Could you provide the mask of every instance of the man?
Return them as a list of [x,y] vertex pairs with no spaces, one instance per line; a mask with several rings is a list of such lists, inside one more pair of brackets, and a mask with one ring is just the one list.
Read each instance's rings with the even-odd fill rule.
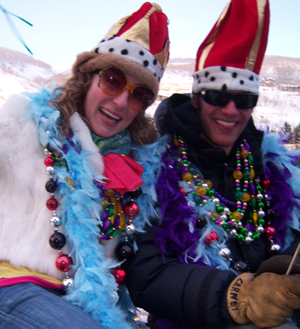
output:
[[139,251],[125,264],[128,274],[127,286],[136,305],[155,315],[150,317],[149,324],[151,328],[266,328],[297,328],[290,318],[295,310],[300,308],[300,280],[295,274],[299,274],[299,264],[295,265],[290,273],[286,275],[289,264],[300,240],[299,227],[299,194],[298,179],[300,172],[294,165],[295,156],[281,145],[279,137],[256,130],[251,115],[257,101],[259,89],[259,73],[267,43],[269,20],[269,5],[267,0],[232,0],[198,50],[194,78],[192,99],[185,95],[176,94],[162,103],[156,115],[157,123],[162,136],[157,149],[165,142],[166,148],[161,157],[162,166],[157,174],[156,190],[158,203],[160,207],[160,219],[147,228],[145,233],[136,235]]

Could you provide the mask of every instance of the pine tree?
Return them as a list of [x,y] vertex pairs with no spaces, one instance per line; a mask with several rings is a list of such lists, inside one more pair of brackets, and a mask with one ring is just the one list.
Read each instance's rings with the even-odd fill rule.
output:
[[294,136],[291,125],[289,123],[285,122],[284,125],[281,130],[284,136],[285,135],[286,137],[286,143],[294,143]]
[[300,124],[296,126],[293,131],[294,139],[294,143],[300,145]]

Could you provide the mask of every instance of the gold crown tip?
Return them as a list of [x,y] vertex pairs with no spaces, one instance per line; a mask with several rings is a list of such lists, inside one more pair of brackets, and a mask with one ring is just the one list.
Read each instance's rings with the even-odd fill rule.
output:
[[152,6],[155,7],[156,11],[158,12],[162,12],[162,8],[157,4],[156,3],[152,3]]

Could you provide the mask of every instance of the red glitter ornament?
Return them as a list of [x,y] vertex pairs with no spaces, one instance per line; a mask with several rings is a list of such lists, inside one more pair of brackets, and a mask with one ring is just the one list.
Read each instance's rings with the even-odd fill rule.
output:
[[263,180],[262,184],[265,190],[269,188],[271,185],[271,184],[270,180],[266,180],[268,179],[264,180]]
[[55,165],[54,164],[54,159],[50,156],[48,157],[44,160],[44,162],[47,167]]
[[211,246],[209,245],[213,242],[212,241],[216,240],[217,242],[219,239],[218,234],[216,232],[213,231],[205,238],[204,242],[207,246]]
[[133,201],[131,201],[125,204],[127,205],[124,206],[124,210],[125,214],[130,218],[128,219],[131,219],[139,213],[139,207],[137,203]]
[[270,226],[268,226],[267,228],[266,226],[264,233],[265,231],[265,233],[268,238],[268,239],[272,239],[276,234],[276,232],[275,228],[274,228]]
[[126,272],[122,269],[117,269],[113,274],[116,280],[116,282],[118,285],[122,285],[124,283],[126,276]]
[[60,254],[56,261],[56,266],[59,271],[63,272],[67,272],[69,269],[72,264],[73,266],[73,261],[71,257],[70,257],[66,254],[64,254],[60,253]]
[[56,209],[58,206],[58,202],[53,195],[52,197],[51,195],[51,198],[47,200],[46,205],[48,209],[52,211],[56,210]]

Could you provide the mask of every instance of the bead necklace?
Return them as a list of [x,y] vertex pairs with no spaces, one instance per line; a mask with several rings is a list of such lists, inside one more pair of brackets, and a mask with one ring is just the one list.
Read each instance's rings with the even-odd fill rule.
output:
[[[174,135],[174,142],[178,149],[179,156],[177,164],[183,169],[182,178],[188,185],[190,190],[187,194],[192,194],[192,198],[197,206],[204,206],[208,201],[212,201],[215,205],[215,211],[209,213],[209,219],[216,224],[220,226],[233,237],[237,238],[239,242],[244,242],[248,244],[259,239],[262,234],[266,234],[271,245],[271,251],[278,251],[281,247],[273,241],[277,231],[271,226],[271,218],[265,219],[265,212],[270,206],[269,199],[265,189],[270,186],[270,182],[267,180],[262,181],[265,188],[261,186],[259,178],[255,179],[255,173],[253,167],[253,158],[251,154],[249,145],[245,140],[236,151],[236,170],[232,173],[235,180],[236,190],[234,196],[235,201],[228,200],[221,196],[212,186],[212,182],[201,177],[187,157],[186,146],[180,136]],[[210,245],[212,241],[218,241],[219,238],[216,232],[212,232],[205,239],[205,244]],[[206,224],[206,220],[198,218],[196,228],[203,228]],[[247,211],[249,205],[251,207],[248,219],[244,218]],[[236,210],[232,212],[228,207],[236,206]]]
[[97,187],[102,201],[103,210],[101,215],[100,224],[98,225],[100,232],[99,239],[106,240],[112,239],[122,233],[122,238],[118,238],[121,242],[117,245],[115,256],[121,261],[123,261],[131,256],[133,252],[133,248],[134,236],[136,232],[135,226],[132,222],[134,216],[138,215],[139,211],[139,205],[132,199],[140,194],[140,190],[132,192],[128,192],[123,195],[116,192],[112,189],[107,189],[102,184],[95,180],[94,183]]
[[[57,231],[62,222],[60,217],[57,214],[56,209],[58,208],[59,204],[57,200],[54,195],[54,193],[58,186],[55,180],[53,179],[55,171],[55,166],[58,167],[62,165],[66,167],[66,162],[64,157],[59,157],[59,155],[51,149],[50,145],[48,144],[45,149],[45,153],[47,156],[44,162],[46,166],[46,171],[50,179],[46,182],[45,188],[52,196],[47,200],[46,204],[47,208],[53,212],[53,216],[50,220],[51,225],[54,227],[54,233],[50,236],[49,241],[50,247],[58,251],[59,256],[56,261],[56,266],[59,271],[67,273],[63,281],[63,287],[70,287],[73,283],[73,279],[70,277],[68,272],[73,262],[72,258],[68,255],[63,253],[61,249],[66,245],[66,239],[64,234]],[[72,188],[72,183],[69,178],[67,178],[68,183]]]
[[[99,181],[94,180],[94,184],[98,188],[102,203],[103,209],[98,227],[100,231],[99,239],[108,240],[113,238],[122,233],[123,238],[116,248],[116,256],[118,260],[123,261],[131,256],[133,249],[134,235],[136,231],[132,221],[134,216],[139,213],[139,206],[131,197],[137,196],[141,191],[127,192],[125,198],[130,200],[124,206],[124,195],[120,195],[111,189],[106,189]],[[58,186],[54,179],[55,171],[55,167],[67,166],[65,159],[52,150],[49,144],[45,148],[46,159],[44,161],[49,179],[45,186],[46,190],[52,195],[46,202],[47,208],[53,212],[53,216],[50,220],[51,224],[54,228],[54,233],[50,236],[49,241],[50,247],[58,251],[59,256],[56,261],[56,266],[58,270],[67,273],[63,281],[64,288],[72,286],[73,281],[68,272],[73,264],[72,258],[68,255],[63,253],[61,249],[66,245],[66,236],[58,230],[62,223],[61,219],[58,215],[56,210],[59,205],[54,193]],[[115,278],[118,286],[124,283],[126,273],[119,267],[111,269],[111,272]],[[68,177],[67,181],[71,188],[74,186]]]

